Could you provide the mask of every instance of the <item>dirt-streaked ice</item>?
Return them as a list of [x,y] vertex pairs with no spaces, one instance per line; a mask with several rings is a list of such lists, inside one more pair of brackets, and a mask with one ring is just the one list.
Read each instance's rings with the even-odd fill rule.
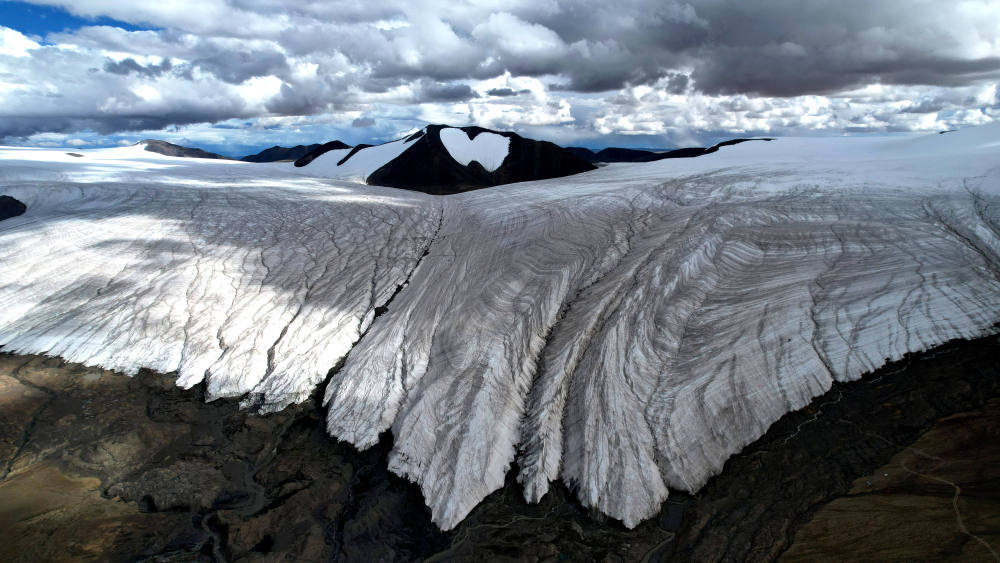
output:
[[439,526],[449,529],[498,486],[516,458],[526,498],[537,501],[555,478],[575,484],[581,501],[631,526],[657,512],[669,488],[695,490],[781,415],[805,405],[834,382],[850,380],[908,352],[995,331],[1000,309],[1000,124],[940,135],[920,137],[796,139],[743,143],[697,159],[611,165],[585,174],[440,197],[307,176],[287,163],[257,164],[172,158],[126,149],[65,152],[45,149],[0,148],[0,191],[28,204],[27,214],[0,222],[0,339],[5,351],[48,354],[134,373],[139,367],[178,372],[182,386],[206,381],[210,396],[246,396],[246,403],[268,410],[306,399],[339,361],[347,359],[325,389],[329,432],[360,447],[372,446],[386,429],[395,435],[389,466],[419,484]]

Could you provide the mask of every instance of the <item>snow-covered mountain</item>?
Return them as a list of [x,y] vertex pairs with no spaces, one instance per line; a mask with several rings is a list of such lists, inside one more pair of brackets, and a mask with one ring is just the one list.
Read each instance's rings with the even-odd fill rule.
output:
[[[361,150],[334,149],[305,167],[166,157],[135,147],[85,151],[77,158],[55,149],[0,148],[1,191],[27,205],[27,213],[0,221],[0,339],[5,351],[44,353],[133,373],[141,367],[177,373],[179,386],[206,383],[206,397],[243,397],[246,405],[270,412],[323,391],[330,434],[364,449],[392,430],[390,468],[418,483],[438,525],[451,529],[484,497],[501,486],[515,460],[526,499],[541,499],[555,478],[574,485],[581,502],[632,526],[657,512],[670,487],[693,492],[779,417],[842,381],[852,380],[892,359],[954,339],[996,333],[1000,309],[1000,123],[941,135],[868,138],[789,139],[742,144],[698,158],[609,166],[583,174],[440,197],[331,178],[330,169],[370,177],[429,134]],[[501,160],[503,139],[461,139],[456,132],[437,136],[459,167],[476,161],[483,175],[499,172],[513,153],[513,139]]]
[[438,195],[451,194],[496,185],[566,176],[592,170],[594,166],[565,149],[552,143],[527,139],[511,132],[499,132],[476,127],[457,128],[441,125],[431,125],[405,138],[377,146],[361,145],[352,148],[344,145],[334,148],[324,145],[296,161],[296,167],[309,166],[307,173],[342,179],[357,179],[371,185],[403,188]]

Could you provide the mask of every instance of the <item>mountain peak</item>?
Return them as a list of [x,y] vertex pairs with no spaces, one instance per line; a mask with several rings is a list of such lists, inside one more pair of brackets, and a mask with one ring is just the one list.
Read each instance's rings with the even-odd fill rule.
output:
[[371,185],[408,189],[438,195],[450,194],[510,183],[559,177],[592,170],[596,167],[554,143],[523,138],[514,132],[496,131],[476,126],[455,127],[433,123],[404,138],[375,146],[361,145],[351,148],[328,143],[297,160],[294,166],[301,167],[311,165],[310,171],[336,178],[359,179]]

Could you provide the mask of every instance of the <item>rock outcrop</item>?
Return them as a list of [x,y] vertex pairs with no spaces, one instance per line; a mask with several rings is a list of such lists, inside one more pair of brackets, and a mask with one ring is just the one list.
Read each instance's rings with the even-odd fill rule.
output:
[[6,219],[22,215],[26,212],[27,208],[25,204],[15,198],[5,195],[0,195],[0,220]]

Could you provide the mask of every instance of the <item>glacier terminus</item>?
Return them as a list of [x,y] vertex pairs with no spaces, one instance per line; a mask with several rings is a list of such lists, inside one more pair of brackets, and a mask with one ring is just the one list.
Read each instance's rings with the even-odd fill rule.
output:
[[[700,158],[613,164],[575,175],[439,196],[361,183],[383,162],[374,150],[333,178],[341,151],[331,151],[309,166],[170,157],[131,147],[74,151],[0,146],[0,193],[25,204],[27,212],[0,221],[0,343],[4,352],[45,354],[133,374],[143,367],[174,374],[183,388],[205,382],[207,398],[240,397],[245,407],[269,413],[321,393],[330,435],[366,449],[391,432],[390,470],[418,484],[439,528],[452,529],[486,496],[501,486],[515,462],[526,500],[539,501],[556,479],[573,486],[581,502],[631,527],[658,512],[670,489],[695,491],[784,414],[802,408],[836,382],[854,380],[891,360],[953,340],[997,333],[1000,320],[1000,124],[941,134],[870,137],[787,138],[729,146]],[[446,128],[441,138],[458,162],[492,172],[503,164],[509,140],[485,136],[478,144]],[[407,140],[379,150],[389,159],[407,151]]]

